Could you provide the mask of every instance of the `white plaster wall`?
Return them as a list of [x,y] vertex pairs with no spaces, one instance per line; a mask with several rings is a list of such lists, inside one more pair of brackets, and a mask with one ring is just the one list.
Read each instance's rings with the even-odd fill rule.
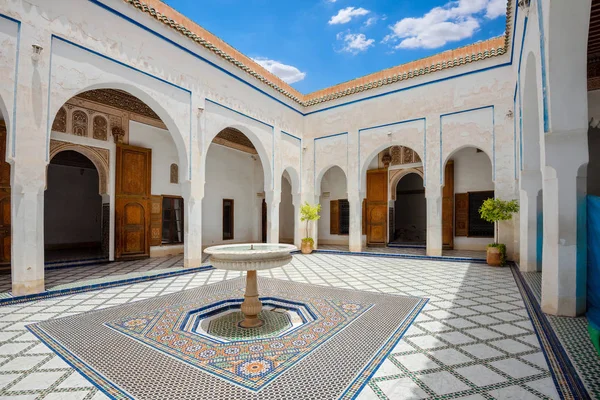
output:
[[251,242],[260,241],[260,203],[262,199],[257,197],[257,193],[263,192],[262,167],[258,159],[254,160],[251,154],[231,149],[220,145],[212,144],[209,149],[206,162],[207,170],[205,189],[205,194],[202,204],[203,216],[202,226],[203,246],[209,246],[222,243],[222,199],[234,199],[234,239],[226,243]]
[[[468,192],[494,190],[494,183],[492,180],[492,167],[488,156],[483,152],[477,152],[475,148],[465,148],[456,152],[452,157],[454,161],[454,193],[464,193]],[[454,237],[454,248],[468,250],[485,250],[487,245],[493,241],[493,238],[484,238]]]
[[[320,199],[321,209],[321,217],[318,221],[318,244],[337,244],[344,245],[348,244],[348,235],[334,235],[330,234],[330,201],[335,200],[348,198],[346,179],[344,172],[338,167],[331,167],[324,175],[321,182],[321,193]],[[329,191],[329,197],[322,196],[322,194]]]
[[75,167],[50,164],[48,168],[48,185],[44,198],[44,231],[45,245],[57,245],[89,243],[95,242],[101,244],[102,197],[98,192],[99,179],[97,171],[93,169],[86,169]]
[[[129,130],[129,144],[132,145],[152,149],[152,177],[151,190],[153,195],[168,195],[181,196],[181,189],[180,184],[176,184],[170,183],[170,165],[174,163],[180,165],[176,147],[169,132],[166,130],[133,121],[130,121]],[[180,170],[180,179],[186,174]]]
[[2,51],[0,54],[0,76],[3,76],[0,80],[0,117],[7,123],[7,152],[10,158],[11,153],[12,135],[12,115],[14,103],[15,74],[17,70],[16,61],[18,27],[17,23],[0,16],[0,44]]
[[292,190],[290,182],[286,178],[282,178],[281,185],[281,199],[279,211],[279,219],[280,223],[279,236],[280,242],[292,243],[294,238],[294,208],[292,196]]

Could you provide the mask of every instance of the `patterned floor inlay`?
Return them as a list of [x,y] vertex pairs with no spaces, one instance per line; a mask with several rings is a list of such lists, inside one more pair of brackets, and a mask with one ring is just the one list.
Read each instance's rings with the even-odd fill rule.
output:
[[[590,339],[587,328],[588,322],[586,316],[575,318],[561,317],[545,315],[545,317],[549,323],[552,331],[554,332],[565,350],[579,378],[592,398],[600,399],[600,359]],[[542,272],[525,272],[521,274],[538,303],[538,308],[541,301],[541,290]]]
[[[182,387],[197,399],[283,399],[294,393],[294,399],[351,399],[358,392],[381,362],[394,347],[427,301],[421,298],[344,290],[264,278],[259,278],[260,293],[271,305],[282,308],[289,304],[304,308],[313,319],[278,336],[258,337],[254,339],[220,342],[198,330],[191,318],[196,314],[210,315],[232,302],[240,303],[244,293],[245,279],[236,279],[121,306],[38,323],[28,327],[35,335],[98,386],[116,398],[159,399],[180,399]],[[167,380],[164,372],[169,371]]]
[[[337,288],[429,298],[427,305],[358,396],[360,400],[420,398],[519,399],[559,399],[544,353],[510,268],[496,268],[477,263],[417,259],[350,256],[335,254],[316,253],[311,255],[295,255],[291,263],[283,268],[259,272],[259,276]],[[64,399],[103,400],[108,398],[28,331],[26,325],[34,323],[135,302],[240,277],[240,272],[209,270],[122,286],[26,302],[0,307],[0,399]],[[182,399],[192,395],[183,387],[178,390]],[[294,399],[296,394],[288,391],[280,396]],[[356,348],[349,347],[341,350],[352,354]],[[143,366],[129,373],[139,374]],[[165,380],[175,372],[166,371]],[[140,264],[136,262],[129,263],[136,269]],[[86,333],[72,331],[73,336]]]

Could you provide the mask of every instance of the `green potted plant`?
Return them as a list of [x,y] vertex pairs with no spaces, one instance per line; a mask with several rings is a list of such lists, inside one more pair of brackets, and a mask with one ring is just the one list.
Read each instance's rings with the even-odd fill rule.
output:
[[506,262],[506,245],[498,243],[499,236],[498,233],[498,222],[501,221],[511,220],[513,213],[519,212],[519,206],[517,200],[512,200],[508,201],[494,198],[489,198],[483,202],[483,203],[479,210],[480,215],[483,220],[494,223],[495,225],[495,238],[494,243],[488,245],[487,250],[487,264],[493,266],[503,266]]
[[320,219],[320,214],[321,208],[320,204],[310,205],[307,201],[300,207],[301,221],[306,222],[306,237],[302,239],[301,250],[302,254],[310,254],[313,250],[314,243],[314,239],[309,236],[309,225],[311,221],[315,221]]

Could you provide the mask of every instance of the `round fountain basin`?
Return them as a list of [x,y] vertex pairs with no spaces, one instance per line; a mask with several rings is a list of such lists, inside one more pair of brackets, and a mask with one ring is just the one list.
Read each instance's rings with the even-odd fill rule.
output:
[[205,252],[211,256],[210,261],[214,268],[220,269],[240,271],[263,270],[281,267],[289,263],[292,258],[290,252],[298,250],[295,246],[284,244],[274,244],[256,243],[254,244],[236,244],[215,246],[207,248]]

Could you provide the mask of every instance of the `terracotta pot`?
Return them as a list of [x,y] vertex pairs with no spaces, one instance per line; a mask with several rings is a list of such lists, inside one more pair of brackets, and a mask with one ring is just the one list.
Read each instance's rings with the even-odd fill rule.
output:
[[488,265],[493,266],[500,266],[501,264],[501,253],[499,248],[495,247],[487,247],[487,256],[486,260]]
[[310,242],[305,242],[303,241],[301,245],[301,252],[304,254],[309,254],[313,252],[312,246]]

